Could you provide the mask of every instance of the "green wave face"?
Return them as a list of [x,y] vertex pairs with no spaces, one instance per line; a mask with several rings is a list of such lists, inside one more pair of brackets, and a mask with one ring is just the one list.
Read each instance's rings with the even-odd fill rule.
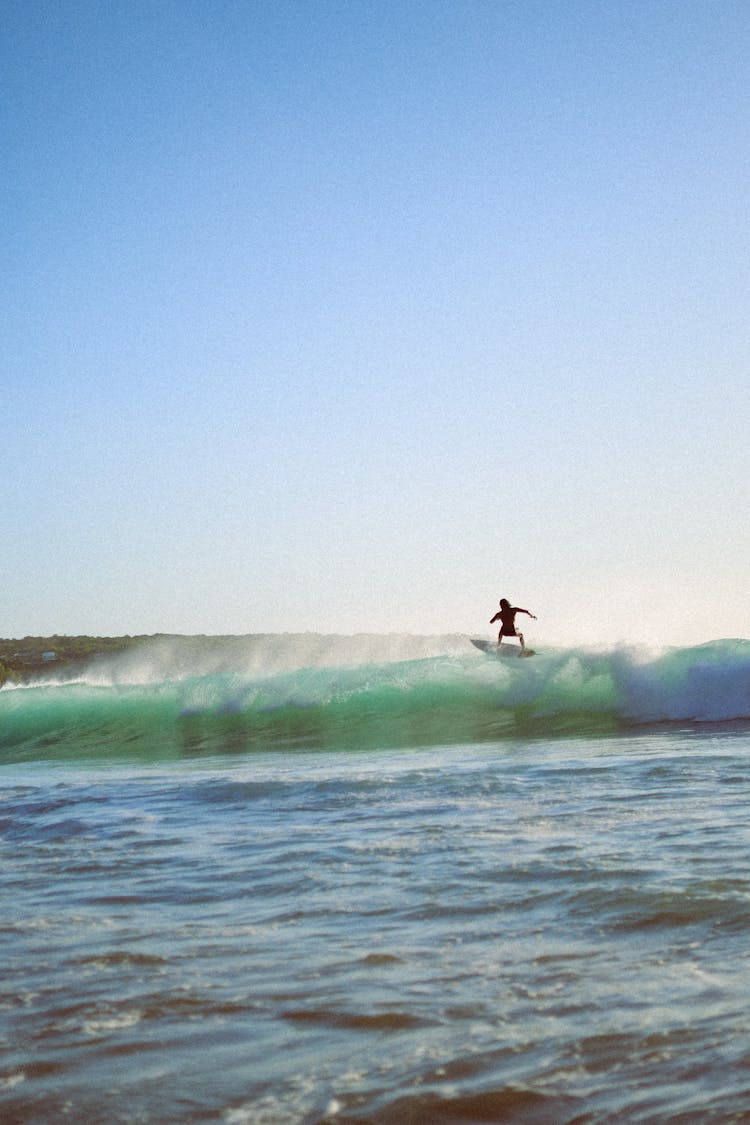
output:
[[509,738],[611,733],[645,724],[672,722],[724,722],[750,719],[750,641],[723,640],[692,648],[645,654],[630,650],[557,649],[524,661],[492,659],[475,652],[368,663],[303,666],[265,673],[257,666],[242,672],[151,669],[139,682],[88,680],[0,690],[0,761],[142,759],[160,761],[188,755],[307,748],[346,750],[491,741]]

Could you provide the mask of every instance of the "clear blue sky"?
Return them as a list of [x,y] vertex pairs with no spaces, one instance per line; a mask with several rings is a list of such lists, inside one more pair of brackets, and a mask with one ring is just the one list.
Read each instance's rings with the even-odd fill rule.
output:
[[1,12],[2,129],[2,457],[0,634],[313,631],[485,632],[500,595],[537,612],[533,640],[693,642],[750,634],[750,205],[750,6],[743,0],[590,0],[307,2],[6,0]]

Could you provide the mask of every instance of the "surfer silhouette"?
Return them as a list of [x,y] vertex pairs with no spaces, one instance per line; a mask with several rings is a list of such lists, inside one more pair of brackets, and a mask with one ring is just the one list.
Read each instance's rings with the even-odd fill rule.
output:
[[503,637],[518,637],[522,649],[525,649],[525,642],[523,634],[517,631],[515,625],[515,618],[518,613],[527,614],[531,619],[536,619],[535,615],[525,609],[510,606],[508,599],[502,598],[499,603],[501,609],[490,619],[490,625],[500,619],[501,627],[498,636],[498,648],[502,643]]

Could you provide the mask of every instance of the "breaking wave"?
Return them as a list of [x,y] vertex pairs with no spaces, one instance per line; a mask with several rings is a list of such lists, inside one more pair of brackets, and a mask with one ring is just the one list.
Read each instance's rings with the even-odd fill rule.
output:
[[70,680],[61,679],[0,690],[0,761],[135,757],[166,758],[185,754],[304,748],[359,749],[620,732],[647,724],[728,722],[750,720],[750,640],[718,640],[694,647],[649,652],[621,647],[609,649],[564,648],[545,651],[530,660],[491,659],[473,649],[467,637],[337,637],[283,635],[245,638],[178,638],[162,640],[118,660],[93,665]]

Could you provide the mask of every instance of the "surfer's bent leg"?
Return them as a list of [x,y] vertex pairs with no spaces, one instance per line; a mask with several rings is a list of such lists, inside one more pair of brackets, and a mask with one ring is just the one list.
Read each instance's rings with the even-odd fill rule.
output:
[[519,632],[517,635],[520,641],[521,648],[524,649],[525,647],[525,643],[523,634]]

